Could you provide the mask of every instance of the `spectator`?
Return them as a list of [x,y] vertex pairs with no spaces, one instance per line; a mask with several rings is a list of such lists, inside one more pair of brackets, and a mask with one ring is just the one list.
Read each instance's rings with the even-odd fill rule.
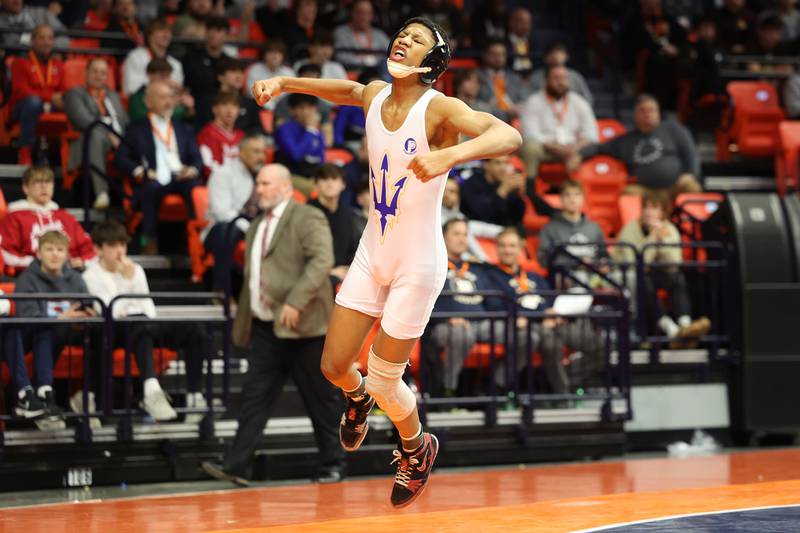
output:
[[324,338],[333,305],[333,292],[327,277],[333,263],[331,234],[324,216],[318,209],[293,202],[289,170],[280,165],[267,165],[257,174],[256,189],[259,206],[266,213],[251,224],[246,237],[245,278],[234,326],[233,340],[238,347],[251,347],[248,357],[248,370],[243,387],[238,429],[232,446],[226,453],[223,465],[203,463],[203,468],[210,476],[243,485],[247,484],[247,470],[271,412],[287,377],[291,376],[299,390],[310,416],[319,450],[318,482],[337,482],[343,478],[344,452],[339,443],[338,428],[343,397],[323,376],[320,367]]
[[669,109],[675,109],[678,90],[677,80],[685,74],[682,70],[687,44],[686,30],[679,25],[677,20],[665,13],[660,0],[639,0],[640,7],[639,11],[628,24],[624,31],[631,36],[631,44],[627,49],[633,54],[636,68],[638,92],[650,92],[657,97],[662,107]]
[[481,84],[478,96],[478,100],[486,102],[496,102],[499,110],[498,118],[507,121],[517,116],[517,104],[520,100],[522,95],[520,91],[523,85],[522,81],[516,73],[506,67],[507,61],[507,52],[504,40],[495,39],[489,41],[484,50],[481,67],[479,73]]
[[[471,257],[480,262],[487,262],[488,258],[478,242],[475,236],[486,237],[494,239],[501,228],[501,226],[473,220],[468,222],[468,245],[467,252]],[[467,220],[467,217],[461,212],[460,205],[460,186],[458,180],[453,177],[448,177],[443,195],[442,206],[442,222],[443,224],[454,218]]]
[[149,118],[132,122],[126,130],[125,137],[116,154],[116,165],[124,174],[134,179],[133,207],[142,211],[142,251],[146,254],[156,254],[158,249],[156,232],[161,201],[166,194],[175,193],[180,194],[186,203],[189,218],[193,218],[192,189],[198,185],[203,168],[202,158],[196,145],[194,133],[189,126],[171,118],[174,105],[174,92],[167,83],[156,81],[147,86],[146,101]]
[[[178,323],[138,322],[129,324],[115,324],[112,330],[111,347],[116,348],[132,346],[143,385],[142,408],[157,421],[175,420],[177,416],[159,382],[154,369],[154,340],[159,339],[165,347],[175,348],[186,362],[187,384],[187,407],[205,408],[206,402],[201,392],[202,366],[203,362],[202,355],[207,343],[205,331],[194,322]],[[124,226],[112,219],[95,225],[92,238],[99,260],[83,272],[83,279],[90,293],[109,305],[113,299],[122,294],[149,294],[150,290],[144,269],[127,256],[128,235]],[[114,319],[137,317],[156,318],[157,314],[154,302],[149,298],[134,298],[115,301],[111,309]],[[196,415],[187,415],[187,422],[199,422]],[[101,346],[102,337],[98,335],[95,341],[96,345]],[[96,380],[95,391],[101,391],[100,381]]]
[[318,0],[299,0],[292,3],[292,9],[276,11],[268,5],[257,10],[256,16],[262,28],[264,35],[274,36],[282,39],[288,50],[288,57],[289,61],[295,61],[302,57],[308,48],[311,36],[315,35],[321,30],[318,19]]
[[698,23],[695,30],[696,38],[691,54],[693,60],[692,71],[692,93],[691,98],[693,103],[698,103],[707,95],[718,97],[726,94],[724,83],[720,76],[717,58],[721,53],[717,43],[717,31],[713,20],[709,18],[703,18]]
[[772,60],[781,56],[790,56],[794,55],[793,45],[781,42],[781,37],[783,29],[783,23],[778,16],[763,17],[758,23],[756,38],[745,51],[747,55],[762,56],[762,61],[749,63],[747,69],[754,72],[772,71],[777,72],[792,73],[792,66],[788,64],[773,64]]
[[385,51],[389,46],[389,38],[383,31],[372,26],[372,21],[374,14],[374,10],[370,0],[356,0],[351,4],[350,19],[348,24],[337,27],[334,33],[334,42],[336,50],[343,49],[349,50],[336,53],[337,57],[347,68],[358,67],[371,67],[378,66],[385,56]]
[[327,79],[340,79],[345,80],[349,79],[345,68],[338,62],[332,60],[334,49],[334,44],[333,35],[327,31],[321,30],[315,33],[308,47],[309,57],[295,62],[292,70],[288,69],[290,73],[278,73],[266,76],[256,77],[251,76],[254,81],[278,75],[294,76],[293,71],[299,71],[305,64],[312,63],[318,66],[321,70],[321,77]]
[[[21,370],[18,363],[15,373],[15,383],[18,387],[17,412],[27,417],[34,417],[44,403],[44,410],[49,419],[47,429],[61,429],[65,427],[62,409],[58,406],[53,388],[53,368],[63,346],[75,343],[76,332],[68,325],[39,324],[12,329],[6,336],[6,352],[10,361],[21,361],[24,353],[32,350],[36,374],[35,379],[37,387],[35,396],[24,365]],[[50,229],[41,234],[35,260],[16,280],[15,293],[25,294],[48,293],[88,293],[86,285],[78,272],[69,267],[67,259],[70,237],[57,229]],[[74,319],[96,316],[91,304],[66,300],[19,300],[16,304],[16,317]]]
[[530,11],[522,6],[512,11],[508,18],[507,47],[507,51],[509,60],[508,66],[511,70],[524,77],[533,70],[533,61],[534,53],[533,42],[531,38],[532,22],[532,16]]
[[[206,29],[204,47],[200,49],[195,49],[186,54],[183,63],[183,69],[185,73],[185,81],[184,85],[193,96],[198,110],[209,109],[218,90],[217,69],[220,62],[232,58],[224,53],[223,48],[229,27],[227,19],[220,17],[209,17],[205,24]],[[205,121],[199,125],[205,125]]]
[[769,17],[775,16],[779,17],[783,24],[781,38],[781,42],[786,43],[790,43],[800,38],[800,12],[796,7],[797,0],[777,0],[775,8],[763,12],[759,15],[762,20]]
[[124,33],[127,39],[101,39],[101,48],[109,48],[131,50],[144,45],[144,35],[137,19],[137,8],[135,0],[114,0],[113,5],[113,15],[107,27],[104,31],[111,33]]
[[525,205],[521,195],[521,191],[525,185],[525,176],[515,171],[510,162],[510,157],[506,155],[483,161],[483,170],[477,172],[464,182],[461,188],[462,203],[461,208],[465,215],[469,218],[503,226],[520,224],[524,215]]
[[[640,219],[629,222],[621,231],[618,238],[620,242],[631,244],[641,253],[646,245],[643,258],[646,265],[654,263],[667,263],[675,266],[645,268],[642,289],[645,294],[645,309],[640,311],[646,314],[649,330],[652,335],[658,328],[669,338],[697,337],[706,334],[710,328],[710,321],[704,316],[692,322],[690,297],[685,278],[678,266],[682,261],[681,238],[677,228],[669,221],[672,203],[668,195],[663,191],[649,190],[642,197],[642,214]],[[614,248],[613,255],[615,260],[627,262],[635,261],[634,252],[626,247],[619,246]],[[658,295],[659,290],[666,290],[671,300],[672,317],[667,311]]]
[[555,253],[560,246],[566,245],[565,251],[586,263],[595,263],[608,257],[604,246],[605,238],[598,224],[586,217],[582,212],[585,198],[583,186],[579,182],[568,179],[563,183],[560,194],[562,205],[562,213],[554,215],[541,231],[537,258],[540,264],[549,269],[554,264],[569,264],[573,261],[561,259],[553,262]]
[[[477,342],[489,342],[502,343],[506,338],[506,328],[512,328],[516,338],[516,372],[526,367],[531,354],[530,348],[537,347],[543,358],[546,374],[555,393],[569,393],[569,382],[561,363],[562,351],[556,352],[552,333],[548,340],[542,339],[542,328],[536,327],[527,328],[527,324],[520,321],[516,324],[501,320],[467,319],[457,317],[432,325],[431,338],[436,353],[445,350],[444,387],[446,396],[457,388],[458,379],[464,361]],[[498,274],[492,266],[461,261],[460,257],[466,249],[468,229],[464,220],[453,219],[444,226],[445,243],[448,254],[448,272],[444,290],[457,293],[451,296],[440,295],[434,306],[434,312],[449,312],[453,313],[480,312],[503,309],[503,304],[492,298],[470,293],[495,290],[507,290],[508,282],[503,286],[498,283]],[[502,385],[504,370],[499,364],[495,372],[495,380]]]
[[[54,13],[45,7],[31,6],[24,6],[24,0],[2,0],[2,10],[0,14],[0,26],[9,31],[4,31],[2,37],[4,45],[13,45],[24,44],[30,39],[32,44],[33,34],[38,26],[48,26],[52,29],[60,32],[66,29],[64,25]],[[69,37],[63,36],[56,41],[57,47],[66,49],[69,45]]]
[[197,136],[197,142],[205,167],[204,175],[207,177],[221,166],[238,157],[238,146],[245,133],[234,126],[239,114],[239,105],[240,99],[238,93],[228,92],[219,92],[215,98],[212,108],[214,119],[201,129]]
[[[217,79],[219,83],[219,92],[227,92],[241,95],[243,91],[250,94],[249,87],[245,87],[244,67],[241,61],[234,59],[227,59],[219,62],[217,66]],[[235,122],[235,127],[247,133],[263,133],[259,107],[252,98],[241,97],[239,101],[240,106],[238,115]],[[200,122],[205,114],[200,109]]]
[[40,237],[49,231],[60,231],[68,237],[68,253],[69,265],[74,268],[83,268],[87,262],[95,257],[90,238],[72,215],[52,201],[55,182],[53,171],[48,167],[34,165],[25,170],[22,179],[22,189],[27,198],[9,203],[7,215],[0,219],[0,247],[5,265],[16,268],[23,268],[29,266],[35,257],[40,245]]
[[[505,337],[505,322],[501,320],[494,321],[484,320],[468,320],[461,317],[454,317],[443,321],[431,320],[430,328],[431,354],[426,354],[425,360],[431,368],[429,381],[432,385],[433,396],[452,395],[458,387],[459,376],[465,359],[477,341],[488,342],[493,328],[496,342],[501,342]],[[468,245],[468,228],[466,219],[454,218],[444,224],[442,229],[448,256],[448,271],[443,291],[457,293],[452,295],[440,295],[435,302],[433,312],[464,313],[484,313],[493,309],[485,296],[473,293],[493,289],[486,265],[464,260]],[[446,354],[443,365],[440,353],[444,350]]]
[[106,179],[106,163],[109,152],[119,146],[119,137],[101,127],[97,127],[92,131],[90,139],[85,137],[85,132],[94,121],[101,120],[121,136],[130,121],[118,94],[107,86],[109,68],[106,60],[100,57],[96,57],[89,60],[86,66],[86,82],[84,86],[75,87],[67,92],[65,98],[65,110],[72,127],[82,134],[79,140],[71,144],[69,167],[73,171],[81,166],[84,143],[88,143],[89,163],[101,171],[89,170],[96,198],[92,207],[99,210],[107,209],[110,203],[108,183]]
[[172,29],[174,35],[181,37],[186,37],[199,39],[203,39],[208,28],[206,24],[211,16],[213,15],[214,7],[212,0],[187,0],[186,4],[186,11],[175,19]]
[[[259,134],[249,134],[240,141],[238,158],[232,159],[212,172],[208,182],[208,195],[209,199],[207,217],[210,223],[203,234],[204,245],[215,258],[213,285],[215,289],[225,288],[225,276],[229,275],[224,269],[223,256],[232,244],[226,241],[227,232],[232,231],[232,240],[237,243],[242,240],[251,220],[257,216],[259,212],[254,190],[255,177],[266,161],[265,151],[267,147],[265,139]],[[235,221],[236,229],[230,230],[229,226],[238,215],[242,215],[247,219]]]
[[[440,27],[450,38],[450,43],[452,51],[456,49],[458,40],[464,35],[464,22],[461,15],[461,11],[457,8],[452,3],[445,0],[418,0],[418,4],[415,10],[415,16],[423,17],[432,21]],[[395,33],[393,29],[391,33]]]
[[583,75],[577,71],[566,66],[569,60],[569,55],[568,50],[565,44],[561,42],[556,42],[548,46],[543,55],[544,66],[534,71],[531,75],[527,83],[529,92],[536,92],[544,88],[545,84],[545,75],[547,68],[557,66],[563,66],[567,68],[570,90],[584,98],[591,105],[593,105],[593,96]]
[[[575,319],[567,321],[564,317],[536,319],[531,325],[535,339],[539,341],[538,347],[543,356],[544,370],[553,393],[570,393],[570,382],[585,382],[602,364],[603,338],[594,330],[590,319]],[[551,290],[549,283],[543,278],[521,267],[519,260],[523,253],[523,240],[517,228],[510,227],[502,230],[497,237],[498,269],[492,269],[490,273],[494,285],[515,301],[517,310],[522,313],[539,312],[554,314],[554,298],[539,293]],[[566,345],[574,352],[571,358],[568,377],[561,361]],[[530,318],[519,316],[516,325],[518,329],[527,329]]]
[[[362,106],[354,106],[344,105],[339,107],[333,124],[334,132],[334,145],[347,148],[353,152],[358,152],[365,134],[365,117]],[[363,85],[367,85],[373,81],[381,79],[378,70],[373,68],[369,67],[362,70],[357,81]]]
[[168,23],[162,19],[157,19],[148,25],[145,34],[145,46],[140,46],[131,51],[127,56],[122,65],[122,90],[124,94],[130,96],[140,89],[147,81],[147,65],[154,59],[166,59],[172,68],[171,78],[178,87],[182,87],[184,83],[184,74],[182,65],[178,60],[166,53],[172,41],[172,31]]
[[307,203],[318,208],[325,214],[332,232],[334,255],[334,265],[330,274],[332,283],[334,287],[342,282],[355,255],[361,235],[357,231],[357,224],[350,204],[343,201],[343,193],[345,189],[345,180],[341,169],[335,165],[328,163],[324,163],[317,168],[314,175],[318,196]]
[[[325,139],[325,146],[330,147],[333,143],[333,129],[331,117],[333,106],[328,102],[318,98],[316,106],[320,117],[320,127]],[[291,118],[291,114],[288,97],[280,99],[275,108],[274,117],[274,121],[276,129],[280,126],[287,120]],[[298,77],[320,78],[322,72],[316,64],[308,64],[301,67],[298,73]]]
[[714,18],[720,39],[720,44],[725,53],[742,54],[755,37],[756,19],[754,14],[745,6],[746,0],[724,0],[724,5],[715,12]]
[[63,62],[52,55],[54,35],[52,27],[45,24],[34,27],[31,39],[31,48],[26,57],[20,57],[15,60],[11,68],[12,86],[8,107],[12,110],[11,118],[20,124],[20,136],[17,142],[19,148],[18,159],[20,164],[30,165],[33,157],[32,151],[36,141],[36,135],[41,114],[63,109],[64,101],[65,80]]
[[163,58],[155,58],[147,64],[146,72],[148,81],[146,85],[142,85],[130,98],[128,104],[129,116],[132,121],[145,119],[148,113],[145,98],[147,87],[156,81],[168,84],[179,97],[173,112],[173,118],[177,120],[189,120],[195,115],[195,107],[194,98],[179,85],[172,77],[173,68],[170,62]]
[[673,197],[684,192],[700,192],[702,189],[698,179],[700,168],[698,155],[690,134],[685,127],[674,121],[661,121],[659,105],[654,96],[643,94],[637,97],[634,110],[634,129],[605,143],[588,146],[581,150],[581,156],[585,159],[598,154],[610,155],[626,164],[630,176],[636,177],[636,184],[626,187],[625,194],[641,194],[644,188],[668,189]]
[[309,178],[314,175],[317,166],[324,162],[325,140],[320,128],[320,115],[317,109],[317,97],[298,93],[292,93],[287,98],[293,118],[278,127],[275,133],[275,141],[277,149],[276,160],[286,165],[293,174],[293,184],[307,196],[313,188],[313,181]]
[[508,16],[505,0],[488,0],[485,2],[479,2],[477,7],[470,16],[470,35],[471,47],[477,49],[485,49],[488,42],[500,40],[504,42],[508,35]]
[[[295,76],[295,71],[291,68],[285,65],[286,55],[286,47],[284,43],[278,39],[269,39],[261,50],[260,57],[261,61],[252,65],[248,71],[247,80],[247,87],[252,87],[256,81],[279,76]],[[263,108],[270,110],[274,110],[278,102],[286,96],[280,95],[279,97],[271,99]],[[247,90],[250,99],[253,99],[252,91]]]
[[540,163],[556,161],[564,164],[568,173],[576,171],[581,162],[580,150],[589,144],[598,142],[598,127],[590,104],[579,95],[571,91],[569,83],[568,70],[562,66],[548,67],[545,87],[527,99],[520,108],[520,117],[522,125],[524,143],[520,152],[530,175],[537,176]]
[[478,99],[480,88],[480,79],[478,71],[474,69],[464,69],[456,71],[454,79],[455,96],[477,111],[483,111],[499,117],[500,112],[495,101],[482,101]]

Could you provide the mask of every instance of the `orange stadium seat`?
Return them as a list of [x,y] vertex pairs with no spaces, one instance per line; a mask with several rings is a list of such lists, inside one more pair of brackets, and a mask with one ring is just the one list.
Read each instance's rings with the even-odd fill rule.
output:
[[208,189],[204,186],[197,186],[192,191],[192,195],[196,217],[187,221],[187,246],[191,264],[192,278],[193,282],[199,282],[202,280],[206,270],[214,264],[214,259],[212,255],[205,250],[201,236],[202,230],[207,226],[209,222],[206,218],[206,214],[208,209]]
[[618,203],[619,195],[626,185],[627,179],[627,170],[624,164],[617,160],[606,156],[596,156],[583,163],[576,173],[576,179],[582,183],[585,190],[586,206],[585,210],[588,215],[599,224],[607,236],[616,233],[620,227],[620,219]]
[[7,213],[7,202],[5,198],[5,196],[2,190],[2,188],[0,188],[0,219],[2,219]]
[[597,119],[599,142],[606,142],[625,133],[627,131],[624,125],[615,119]]
[[789,189],[797,189],[800,185],[800,159],[798,159],[798,151],[800,151],[800,121],[784,121],[779,124],[779,134],[780,148],[775,155],[776,186],[779,194],[783,197]]
[[[64,63],[66,89],[68,90],[74,87],[85,84],[85,78],[86,66],[90,58],[86,56],[76,56],[67,59]],[[108,87],[113,90],[117,90],[115,70],[113,65],[109,64],[109,76],[107,82]]]
[[750,157],[772,157],[779,149],[778,125],[786,116],[781,108],[775,87],[770,82],[748,81],[735,81],[728,84],[727,89],[733,106],[727,109],[723,117],[723,124],[717,131],[717,158],[720,162],[729,160],[732,153],[737,152]]

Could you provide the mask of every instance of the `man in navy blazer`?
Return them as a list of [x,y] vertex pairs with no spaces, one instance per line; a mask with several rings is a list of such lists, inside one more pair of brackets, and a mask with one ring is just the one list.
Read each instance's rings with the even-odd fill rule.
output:
[[173,89],[166,82],[154,81],[146,89],[145,101],[148,111],[148,118],[135,121],[126,128],[124,139],[117,152],[115,162],[120,171],[133,178],[133,207],[142,211],[142,252],[146,254],[157,253],[156,233],[160,204],[165,195],[174,193],[181,195],[186,203],[189,216],[193,217],[192,189],[200,183],[199,178],[202,174],[203,166],[202,158],[196,143],[194,131],[186,124],[172,118],[175,101]]

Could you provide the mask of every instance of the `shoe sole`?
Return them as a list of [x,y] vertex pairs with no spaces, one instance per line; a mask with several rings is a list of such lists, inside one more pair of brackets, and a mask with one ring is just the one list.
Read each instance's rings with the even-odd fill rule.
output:
[[[396,505],[392,504],[394,508],[399,509],[404,508],[412,504],[426,489],[430,483],[430,474],[428,480],[410,499],[402,503]],[[429,467],[432,475],[432,469],[434,465],[435,459],[437,458],[439,445],[438,440],[435,435],[431,434],[431,439],[434,446],[434,450],[432,458],[431,458]]]
[[243,478],[228,474],[222,470],[217,468],[214,466],[204,462],[201,465],[202,470],[211,477],[217,480],[230,482],[242,487],[249,487],[249,482]]
[[350,452],[354,452],[360,447],[364,440],[369,430],[369,425],[368,420],[365,424],[365,428],[363,432],[360,437],[355,444],[351,447],[346,446],[343,441],[342,432],[342,426],[340,423],[339,430],[339,434],[340,444],[345,451]]
[[15,414],[26,419],[35,419],[46,415],[47,411],[45,410],[34,411],[30,411],[18,408],[15,408]]

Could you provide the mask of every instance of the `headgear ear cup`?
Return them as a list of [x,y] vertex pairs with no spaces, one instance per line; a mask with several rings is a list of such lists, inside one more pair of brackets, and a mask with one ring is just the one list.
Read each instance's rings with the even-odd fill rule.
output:
[[406,21],[391,38],[387,55],[391,55],[391,48],[400,33],[411,24],[416,23],[420,24],[428,28],[432,33],[436,42],[422,60],[420,67],[428,67],[432,70],[420,74],[420,79],[424,84],[431,85],[446,71],[451,57],[451,53],[447,36],[445,32],[436,24],[427,18],[421,17],[415,17]]

